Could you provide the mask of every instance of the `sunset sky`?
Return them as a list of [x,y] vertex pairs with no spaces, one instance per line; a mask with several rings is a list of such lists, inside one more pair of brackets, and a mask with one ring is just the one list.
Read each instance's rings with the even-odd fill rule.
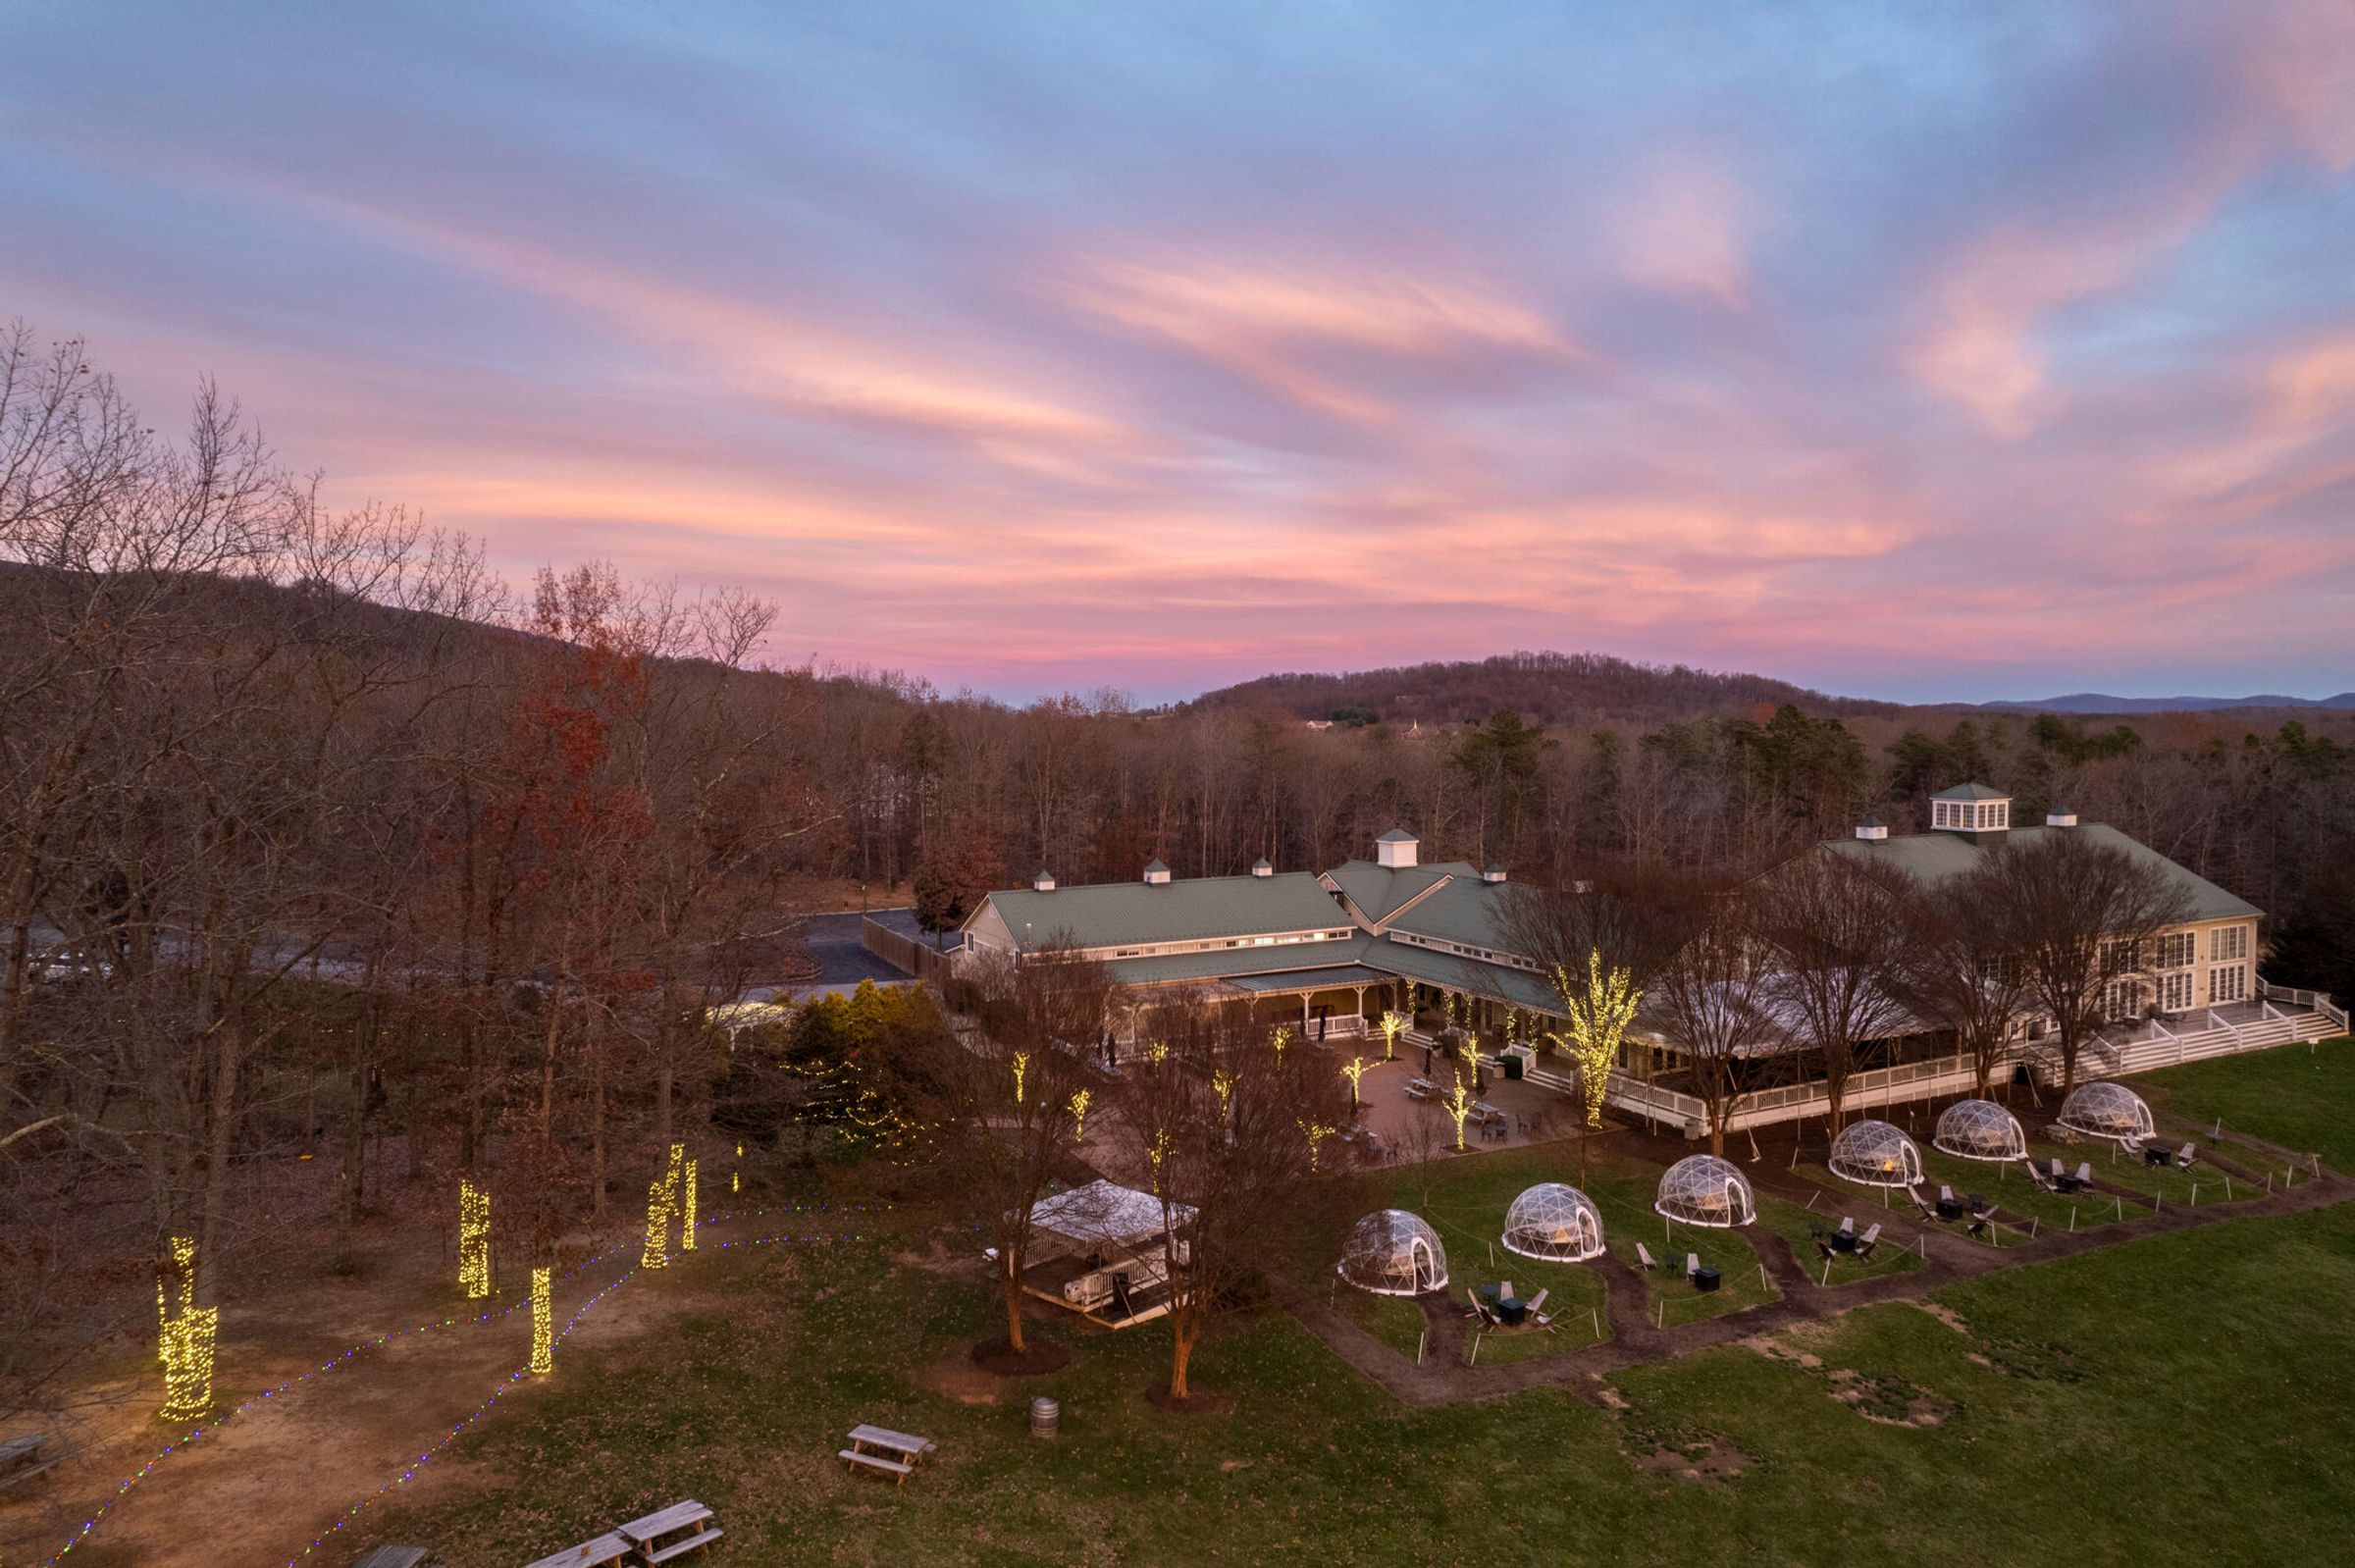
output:
[[690,588],[740,583],[782,604],[772,656],[881,664],[1011,699],[1110,684],[1154,701],[1253,675],[1555,648],[1759,671],[1841,692],[1911,700],[2355,688],[2355,5],[1467,4],[37,5],[0,0],[0,313],[89,343],[162,425],[209,373],[340,502],[397,500],[484,539],[503,573],[595,557]]

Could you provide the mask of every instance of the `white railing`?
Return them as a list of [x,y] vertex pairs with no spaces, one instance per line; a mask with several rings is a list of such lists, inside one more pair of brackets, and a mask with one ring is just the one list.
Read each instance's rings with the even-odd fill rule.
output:
[[2346,1012],[2338,1008],[2327,994],[2273,984],[2260,978],[2257,983],[2257,996],[2262,1001],[2283,1003],[2320,1014],[2342,1034],[2349,1030],[2349,1018]]

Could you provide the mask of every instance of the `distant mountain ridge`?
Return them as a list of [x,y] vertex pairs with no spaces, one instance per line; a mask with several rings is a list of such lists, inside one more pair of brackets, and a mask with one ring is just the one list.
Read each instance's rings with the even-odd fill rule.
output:
[[1404,723],[1476,723],[1504,708],[1543,723],[1576,723],[1608,717],[1648,722],[1703,714],[1734,714],[1762,706],[1794,705],[1813,713],[1845,715],[1895,709],[1896,705],[1832,696],[1767,677],[1641,663],[1604,654],[1522,652],[1479,660],[1445,661],[1351,672],[1274,674],[1206,693],[1188,706],[1275,706],[1302,719]]
[[2355,690],[2321,700],[2275,694],[2232,697],[2123,698],[2101,693],[2075,693],[2042,700],[1993,701],[1965,706],[1989,711],[2138,714],[2206,711],[2236,708],[2304,708],[2355,710]]

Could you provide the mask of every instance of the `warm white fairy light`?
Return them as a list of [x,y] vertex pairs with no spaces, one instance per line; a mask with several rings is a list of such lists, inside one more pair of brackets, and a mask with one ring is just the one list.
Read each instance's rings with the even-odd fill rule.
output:
[[1231,1097],[1237,1081],[1233,1074],[1222,1069],[1214,1071],[1212,1078],[1212,1085],[1220,1100],[1222,1121],[1228,1115]]
[[1018,1052],[1013,1055],[1011,1061],[1015,1084],[1015,1101],[1019,1105],[1024,1102],[1024,1080],[1027,1063],[1027,1053]]
[[1360,1104],[1360,1082],[1371,1065],[1365,1062],[1362,1057],[1355,1057],[1340,1069],[1341,1073],[1350,1080],[1352,1093],[1351,1108],[1354,1112]]
[[1157,1196],[1160,1192],[1160,1178],[1162,1168],[1171,1150],[1172,1141],[1167,1129],[1156,1132],[1153,1142],[1147,1151],[1152,1170],[1152,1190]]
[[1460,1066],[1455,1071],[1453,1087],[1442,1101],[1442,1107],[1454,1122],[1456,1134],[1455,1148],[1460,1152],[1465,1149],[1464,1128],[1474,1103],[1471,1090],[1465,1082]]
[[491,1202],[488,1191],[475,1185],[471,1177],[461,1177],[459,1197],[459,1281],[462,1290],[470,1300],[487,1296],[491,1290],[490,1226]]
[[681,1240],[680,1244],[682,1252],[695,1250],[698,1204],[698,1162],[690,1157],[684,1164]]
[[735,1153],[739,1168],[730,1170],[730,1190],[732,1195],[740,1193],[741,1173],[740,1166],[743,1155],[743,1147],[740,1143],[735,1146]]
[[170,1242],[179,1299],[176,1312],[167,1308],[160,1334],[160,1353],[164,1368],[165,1401],[159,1414],[168,1421],[197,1420],[209,1412],[212,1402],[213,1362],[218,1326],[218,1308],[194,1305],[196,1242],[190,1237],[173,1237]]
[[1322,1142],[1334,1133],[1334,1127],[1302,1120],[1298,1124],[1307,1140],[1310,1156],[1312,1175],[1319,1171],[1319,1152]]
[[1069,1103],[1074,1121],[1073,1139],[1075,1143],[1084,1141],[1084,1120],[1092,1098],[1092,1092],[1084,1087],[1073,1093]]
[[669,1216],[669,1183],[658,1176],[650,1186],[646,1234],[640,1267],[649,1270],[657,1270],[666,1267]]
[[1395,1010],[1388,1010],[1384,1013],[1380,1020],[1380,1026],[1386,1042],[1386,1061],[1395,1060],[1395,1045],[1398,1038],[1410,1025],[1411,1019],[1407,1015]]
[[547,1374],[552,1372],[552,1269],[539,1266],[532,1271],[532,1300],[533,1333],[530,1369],[535,1374]]
[[1278,1025],[1273,1032],[1271,1042],[1276,1053],[1280,1057],[1291,1039],[1291,1032],[1287,1025]]

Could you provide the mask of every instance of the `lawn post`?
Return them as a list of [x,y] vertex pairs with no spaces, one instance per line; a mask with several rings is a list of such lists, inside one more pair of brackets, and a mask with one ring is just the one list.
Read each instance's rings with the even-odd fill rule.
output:
[[1417,1365],[1421,1366],[1424,1362],[1428,1338],[1428,1326],[1419,1332],[1417,1358]]
[[1598,1308],[1591,1307],[1591,1318],[1596,1342],[1600,1342],[1603,1336],[1600,1330]]
[[2227,1201],[2232,1201],[2232,1196],[2231,1179],[2227,1173],[2224,1178],[2226,1189]]
[[1831,1265],[1831,1260],[1827,1258],[1824,1263],[1822,1275],[1819,1284],[1828,1287],[1828,1277]]
[[2039,1228],[2039,1217],[2031,1216],[2031,1240],[2035,1239]]
[[2122,1223],[2122,1195],[2114,1195],[2117,1212],[2117,1219]]

